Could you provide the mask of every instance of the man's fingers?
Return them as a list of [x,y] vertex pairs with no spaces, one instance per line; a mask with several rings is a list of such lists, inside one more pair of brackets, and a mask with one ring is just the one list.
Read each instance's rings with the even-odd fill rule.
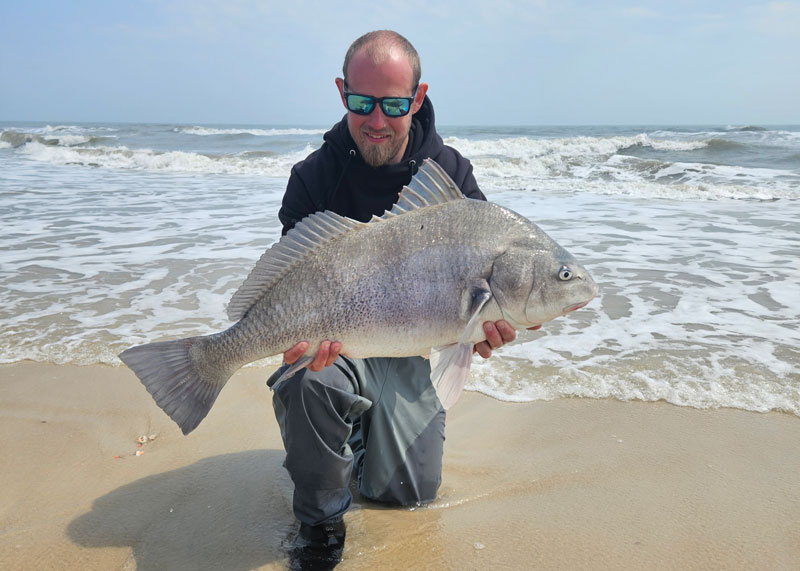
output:
[[330,351],[331,341],[322,341],[317,352],[308,368],[313,371],[319,371],[326,366]]
[[[495,326],[502,340],[501,344],[505,344],[514,341],[516,337],[516,331],[508,322],[504,320],[500,320],[495,323]],[[498,347],[493,346],[494,349]]]
[[302,341],[291,348],[284,353],[283,358],[284,362],[288,364],[292,364],[298,360],[308,349],[309,345],[308,342]]
[[542,325],[540,324],[528,328],[526,329],[533,331],[538,330],[542,328]]
[[485,322],[483,325],[484,332],[486,336],[486,342],[488,345],[490,350],[500,347],[503,343],[502,338],[494,322]]
[[487,359],[492,356],[492,351],[487,341],[483,341],[478,343],[474,346],[474,350],[483,358]]
[[[318,350],[308,368],[313,371],[318,371],[327,366],[331,366],[338,357],[342,347],[341,343],[337,341],[333,342],[327,340],[320,343]],[[288,364],[294,364],[309,348],[309,342],[303,341],[298,343],[284,353],[283,358],[284,362]]]
[[515,340],[516,336],[516,331],[506,320],[499,320],[496,322],[487,322],[483,323],[483,327],[486,340],[475,345],[474,350],[484,358],[489,358],[492,354],[492,350],[496,349]]
[[337,341],[333,341],[335,342],[331,342],[330,347],[329,354],[325,364],[325,366],[330,366],[335,362],[338,357],[341,350],[341,343]]

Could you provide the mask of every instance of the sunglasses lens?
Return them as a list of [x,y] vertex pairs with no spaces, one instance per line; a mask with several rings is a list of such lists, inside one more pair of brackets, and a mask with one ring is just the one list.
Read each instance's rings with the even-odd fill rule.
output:
[[375,104],[374,98],[360,95],[348,94],[346,98],[347,106],[351,112],[362,115],[367,115],[371,113]]
[[406,115],[409,112],[411,100],[406,98],[387,98],[382,101],[381,106],[384,113],[390,117],[398,117]]

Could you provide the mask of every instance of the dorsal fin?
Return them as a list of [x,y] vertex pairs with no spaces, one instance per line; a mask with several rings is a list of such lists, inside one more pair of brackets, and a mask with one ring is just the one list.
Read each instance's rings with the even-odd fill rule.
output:
[[261,257],[249,275],[232,297],[227,309],[228,318],[238,322],[249,310],[286,272],[289,268],[323,245],[351,230],[366,225],[362,223],[328,211],[313,213],[302,220],[276,243],[271,246]]
[[[232,297],[227,309],[229,319],[238,322],[250,309],[294,264],[299,262],[323,245],[356,228],[362,227],[366,224],[328,211],[313,214],[305,218],[263,254],[250,274]],[[373,216],[371,223],[388,219],[421,208],[465,198],[451,178],[436,162],[429,158],[425,160],[408,185],[401,190],[397,203],[380,217]]]
[[397,203],[379,219],[386,219],[403,214],[409,211],[451,201],[465,198],[457,186],[447,173],[432,159],[428,158],[424,160],[422,165],[406,187],[405,185],[399,195]]

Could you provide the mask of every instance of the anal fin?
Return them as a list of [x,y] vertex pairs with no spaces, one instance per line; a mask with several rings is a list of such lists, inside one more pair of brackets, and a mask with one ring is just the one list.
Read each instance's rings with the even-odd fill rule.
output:
[[278,379],[269,385],[272,390],[276,390],[282,382],[289,378],[302,369],[308,366],[313,360],[314,356],[304,355],[290,366],[287,370],[282,373]]

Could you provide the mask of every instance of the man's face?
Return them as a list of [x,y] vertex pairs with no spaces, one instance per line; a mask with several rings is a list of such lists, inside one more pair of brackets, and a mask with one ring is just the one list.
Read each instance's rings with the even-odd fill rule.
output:
[[[349,111],[347,117],[349,131],[365,161],[373,167],[400,162],[407,145],[412,116],[421,107],[428,85],[421,82],[409,113],[402,117],[387,117],[378,104],[369,115],[359,115]],[[406,56],[399,50],[392,50],[388,58],[376,65],[362,52],[356,54],[350,61],[347,73],[347,92],[380,98],[385,97],[413,97],[413,74]],[[344,92],[344,81],[338,77],[336,82],[345,107]]]

